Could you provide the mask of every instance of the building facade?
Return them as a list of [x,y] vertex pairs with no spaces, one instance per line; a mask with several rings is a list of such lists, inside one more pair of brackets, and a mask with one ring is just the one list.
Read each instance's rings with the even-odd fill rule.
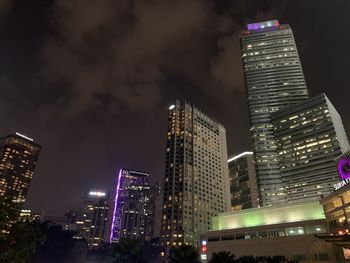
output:
[[221,212],[230,210],[229,184],[227,158],[226,132],[223,126],[190,104],[178,102],[169,108],[166,153],[162,224],[161,235],[161,243],[166,246],[179,246],[183,244],[199,246],[200,235],[210,229],[211,217]]
[[149,185],[149,173],[142,172],[126,169],[121,169],[118,175],[115,199],[114,202],[114,208],[110,238],[110,242],[116,242],[121,238],[127,238],[145,240],[149,240],[153,237],[154,221],[154,211],[155,199],[158,191]]
[[259,207],[259,196],[256,178],[255,167],[254,163],[253,152],[244,152],[239,154],[228,159],[228,160],[230,187],[231,205],[231,209],[234,211],[251,208]]
[[323,206],[328,225],[328,235],[317,235],[318,239],[334,244],[337,252],[336,255],[339,262],[348,262],[350,259],[350,238],[349,240],[350,227],[350,161],[349,163],[350,152],[348,152],[336,160],[336,164],[338,171],[339,177],[338,181],[334,185],[334,191],[322,199],[321,198],[321,203]]
[[305,200],[318,199],[331,193],[334,189],[333,185],[339,180],[335,160],[349,150],[349,143],[340,116],[325,94],[322,94],[290,107],[285,108],[271,115],[277,144],[277,150],[279,155],[281,174],[288,201],[293,202]]
[[247,30],[243,31],[240,39],[244,74],[249,113],[250,129],[252,144],[254,155],[257,179],[259,190],[259,199],[262,206],[278,204],[285,202],[285,195],[280,173],[279,160],[277,152],[277,145],[274,136],[274,131],[270,115],[284,107],[292,106],[308,98],[308,92],[304,77],[302,68],[292,30],[289,25],[280,25],[278,20],[270,21],[252,24],[248,24]]
[[[82,202],[82,208],[75,221],[77,228],[78,233],[74,238],[85,238],[90,248],[94,248],[98,246],[102,241],[108,242],[108,235],[109,233],[108,224],[110,205],[109,195],[105,192],[97,191],[93,190],[88,192],[84,198]],[[67,217],[65,217],[66,224],[68,222]],[[70,227],[67,224],[66,227]]]
[[340,188],[336,191],[327,196],[321,200],[322,205],[323,205],[328,224],[330,234],[348,234],[350,230],[350,183]]
[[213,218],[213,223],[212,230],[203,236],[202,244],[206,245],[205,253],[201,252],[201,258],[209,260],[214,252],[229,251],[237,257],[245,256],[249,255],[257,258],[262,262],[266,262],[263,258],[270,257],[279,258],[281,263],[287,260],[294,260],[301,263],[305,262],[325,262],[329,263],[337,262],[335,252],[333,245],[327,242],[317,239],[314,235],[327,233],[327,225],[322,205],[317,201],[302,202],[304,203],[285,204],[266,207],[254,208],[245,210],[223,213]]
[[35,143],[32,139],[19,133],[8,135],[0,138],[0,196],[11,198],[13,202],[18,203],[21,207],[24,204],[38,159],[41,148],[39,144]]
[[350,259],[350,242],[349,238],[350,228],[350,187],[349,180],[340,179],[340,181],[334,185],[336,190],[332,193],[321,200],[321,204],[323,205],[328,226],[329,233],[325,235],[323,234],[317,235],[317,238],[328,242],[334,245],[336,252],[336,256],[339,262],[348,262]]
[[[338,180],[334,184],[333,192],[321,199],[321,204],[323,205],[328,224],[330,234],[348,234],[350,231],[350,160],[350,151],[339,157],[336,161],[335,165],[338,171]],[[348,242],[350,248],[350,239]]]

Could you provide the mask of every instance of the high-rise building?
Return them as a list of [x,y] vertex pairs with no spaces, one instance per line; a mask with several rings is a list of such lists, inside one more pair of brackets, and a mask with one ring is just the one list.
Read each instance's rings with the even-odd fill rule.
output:
[[339,180],[335,160],[349,150],[349,143],[340,116],[325,94],[321,94],[291,107],[282,109],[272,115],[272,121],[277,142],[277,147],[280,162],[282,179],[287,196],[287,200],[291,202],[316,199],[329,194],[334,190],[333,185]]
[[110,238],[110,242],[116,242],[121,238],[127,238],[145,240],[149,240],[153,237],[154,217],[154,204],[156,195],[154,190],[149,183],[149,173],[142,172],[126,169],[120,169],[117,180],[116,193],[114,203],[114,210],[112,218],[112,222]]
[[[96,247],[103,241],[108,242],[108,236],[109,232],[108,225],[108,219],[110,206],[109,195],[105,192],[92,190],[87,193],[82,202],[82,208],[80,214],[78,214],[75,223],[77,226],[78,233],[74,238],[85,238],[90,248]],[[66,217],[64,221],[68,223],[68,218]]]
[[34,140],[19,133],[8,135],[0,138],[0,196],[4,196],[12,199],[16,204],[17,202],[21,207],[25,202],[29,187],[40,152],[41,146],[33,141]]
[[164,189],[161,243],[167,246],[178,246],[184,244],[199,245],[200,235],[210,230],[211,217],[231,208],[229,192],[229,185],[227,156],[226,133],[225,127],[190,104],[177,101],[175,105],[170,106],[168,116],[168,123],[166,153]]
[[259,207],[259,196],[256,178],[255,167],[254,163],[253,152],[243,152],[243,153],[233,156],[228,159],[228,164],[230,185],[231,205],[233,211],[245,209],[250,208],[254,208]]
[[274,136],[274,131],[270,115],[284,107],[292,106],[308,98],[308,92],[304,77],[302,68],[292,30],[288,24],[280,25],[278,20],[270,21],[252,24],[248,24],[247,30],[243,31],[240,37],[243,66],[248,103],[251,138],[255,161],[257,179],[260,197],[259,198],[261,205],[271,205],[285,202],[285,196],[280,171],[276,142]]

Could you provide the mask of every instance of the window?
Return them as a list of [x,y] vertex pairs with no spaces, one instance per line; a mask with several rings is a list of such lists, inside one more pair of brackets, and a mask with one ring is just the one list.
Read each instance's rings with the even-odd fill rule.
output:
[[208,238],[208,242],[215,242],[220,241],[220,238],[218,237],[211,237],[213,238]]

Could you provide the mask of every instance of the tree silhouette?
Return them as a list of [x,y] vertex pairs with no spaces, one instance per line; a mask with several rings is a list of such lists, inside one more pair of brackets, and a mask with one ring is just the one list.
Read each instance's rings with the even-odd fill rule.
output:
[[179,247],[173,247],[170,249],[169,256],[169,263],[200,263],[199,257],[199,253],[191,246],[185,245],[183,245]]
[[0,262],[10,262],[14,263],[21,262],[27,262],[32,254],[36,251],[37,247],[45,241],[45,236],[40,229],[40,221],[19,221],[20,205],[13,202],[11,197],[1,197],[0,200]]
[[240,263],[257,263],[261,262],[254,257],[254,256],[243,256],[241,257],[235,262]]
[[0,200],[0,239],[2,239],[6,237],[6,236],[5,232],[9,231],[11,227],[11,224],[15,223],[18,219],[19,218],[20,208],[19,204],[12,202],[12,198],[8,197],[1,197]]
[[25,221],[23,222],[17,222],[11,225],[10,232],[6,237],[2,238],[0,242],[0,262],[4,262],[19,263],[28,262],[30,257],[36,250],[39,246],[45,242],[46,238],[45,234],[41,230],[39,221]]
[[234,260],[235,256],[229,252],[225,251],[220,251],[222,252],[213,253],[211,258],[208,263],[235,263],[236,261]]
[[141,242],[139,240],[131,239],[120,239],[118,243],[112,245],[112,262],[114,263],[120,262],[141,263],[147,263],[148,261],[144,258],[142,248]]
[[98,262],[109,263],[121,262],[136,263],[152,263],[156,262],[159,256],[162,249],[159,245],[152,242],[147,241],[143,241],[124,238],[126,239],[120,239],[118,243],[109,244],[107,243],[102,243],[95,249],[89,251],[86,263],[94,263]]
[[32,258],[31,262],[36,263],[77,263],[84,262],[86,255],[88,251],[88,247],[85,240],[78,240],[73,238],[76,232],[70,231],[62,230],[62,226],[53,224],[50,222],[43,222],[40,226],[42,232],[46,234],[46,242],[41,245],[37,250],[37,251]]

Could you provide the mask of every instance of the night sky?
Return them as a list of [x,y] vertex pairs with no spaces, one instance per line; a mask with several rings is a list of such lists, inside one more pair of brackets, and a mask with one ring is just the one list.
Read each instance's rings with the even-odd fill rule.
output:
[[310,94],[315,95],[325,92],[342,116],[347,132],[350,127],[350,117],[347,110],[350,93],[350,31],[349,26],[350,0],[338,0],[241,1],[223,0],[58,0],[0,0],[0,135],[18,131],[34,139],[43,147],[30,189],[26,206],[38,211],[44,210],[47,215],[63,215],[66,209],[76,209],[85,191],[91,188],[112,191],[118,169],[122,167],[148,171],[152,174],[152,182],[163,180],[168,107],[177,99],[189,101],[226,126],[229,153],[234,154],[250,149],[247,107],[245,96],[239,45],[239,34],[246,23],[273,19],[292,25]]

